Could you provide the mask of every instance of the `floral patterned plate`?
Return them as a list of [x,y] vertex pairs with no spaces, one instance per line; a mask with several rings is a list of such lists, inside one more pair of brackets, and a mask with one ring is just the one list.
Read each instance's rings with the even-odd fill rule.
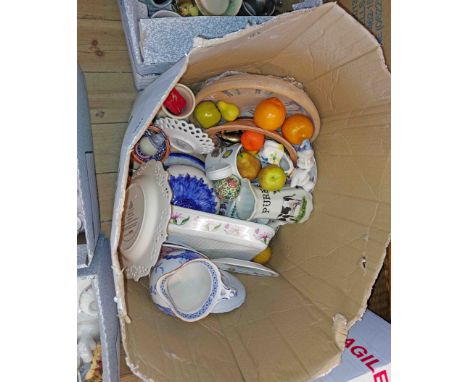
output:
[[212,261],[217,265],[219,269],[230,272],[259,276],[269,276],[276,277],[280,275],[271,269],[267,267],[260,264],[249,261],[242,260],[231,258],[219,258]]
[[250,260],[267,247],[270,241],[275,234],[275,230],[266,225],[260,224],[194,210],[173,205],[168,227],[168,236],[167,241],[189,247],[201,252],[210,258],[224,258],[228,257],[243,260]]

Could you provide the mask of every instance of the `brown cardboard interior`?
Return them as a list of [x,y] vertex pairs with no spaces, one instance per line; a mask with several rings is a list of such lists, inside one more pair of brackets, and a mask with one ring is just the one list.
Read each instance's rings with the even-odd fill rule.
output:
[[338,5],[330,3],[315,9],[278,16],[274,21],[220,40],[205,42],[191,52],[187,69],[180,82],[191,84],[228,70],[293,77],[302,82],[318,109],[322,120],[321,132],[314,145],[318,169],[318,182],[313,194],[314,210],[309,221],[303,224],[284,226],[272,242],[274,254],[270,266],[281,274],[278,278],[239,276],[247,291],[247,299],[242,307],[228,314],[212,315],[195,323],[186,323],[165,315],[153,306],[147,288],[147,278],[136,282],[127,280],[125,287],[126,312],[131,321],[122,319],[122,337],[127,356],[127,362],[134,373],[149,381],[310,381],[326,373],[339,362],[347,330],[362,316],[373,284],[382,265],[390,231],[390,76],[380,46],[373,36]]

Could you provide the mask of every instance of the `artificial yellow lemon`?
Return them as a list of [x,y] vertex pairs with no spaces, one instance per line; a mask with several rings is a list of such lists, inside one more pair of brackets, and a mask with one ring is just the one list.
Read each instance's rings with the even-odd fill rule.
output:
[[266,264],[271,259],[272,253],[272,249],[271,247],[267,247],[267,248],[255,256],[252,260],[254,262],[261,264]]

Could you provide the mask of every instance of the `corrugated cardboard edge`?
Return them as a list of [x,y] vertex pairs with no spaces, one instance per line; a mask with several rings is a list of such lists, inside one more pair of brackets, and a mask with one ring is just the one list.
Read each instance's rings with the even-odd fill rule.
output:
[[145,380],[145,377],[139,373],[137,366],[132,364],[128,356],[125,325],[131,323],[131,319],[128,315],[125,300],[125,290],[124,269],[120,267],[120,262],[118,256],[118,247],[121,230],[121,220],[124,207],[125,193],[128,176],[128,171],[130,160],[131,149],[143,135],[148,126],[156,115],[164,100],[172,88],[178,81],[185,71],[188,64],[187,58],[185,58],[175,65],[146,88],[143,92],[139,94],[134,104],[134,108],[140,102],[139,106],[141,106],[142,98],[156,86],[167,78],[173,77],[159,101],[152,106],[153,110],[146,120],[135,121],[135,115],[139,110],[135,110],[129,121],[129,126],[123,140],[120,156],[119,169],[119,173],[115,195],[113,215],[113,222],[110,241],[111,245],[112,266],[114,277],[116,296],[115,301],[117,305],[120,324],[122,344],[126,355],[125,358],[127,364],[134,374]]

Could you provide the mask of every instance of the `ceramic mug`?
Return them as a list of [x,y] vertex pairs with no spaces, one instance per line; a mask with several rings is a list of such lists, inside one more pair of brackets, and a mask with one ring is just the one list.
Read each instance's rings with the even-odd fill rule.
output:
[[240,306],[245,301],[245,289],[241,282],[233,276],[223,271],[219,270],[215,264],[202,255],[194,251],[181,249],[164,253],[152,271],[150,277],[150,292],[152,300],[160,310],[169,315],[175,316],[185,321],[193,322],[203,318],[212,313],[221,313],[230,311]]
[[243,179],[240,193],[236,201],[236,211],[240,219],[244,220],[263,219],[277,220],[286,223],[301,223],[305,221],[309,218],[312,211],[312,195],[303,189],[297,188],[284,188],[278,191],[268,191],[252,185],[247,179]]
[[227,165],[231,167],[233,175],[239,178],[242,178],[238,170],[237,165],[237,156],[242,148],[242,144],[237,144],[226,147],[219,147],[215,148],[212,152],[208,154],[205,160],[205,168],[207,173],[219,170],[223,168]]
[[271,164],[280,166],[285,171],[286,175],[290,175],[294,169],[294,164],[286,153],[283,145],[277,142],[270,140],[266,140],[262,149],[260,150],[259,155],[261,161],[263,165]]

